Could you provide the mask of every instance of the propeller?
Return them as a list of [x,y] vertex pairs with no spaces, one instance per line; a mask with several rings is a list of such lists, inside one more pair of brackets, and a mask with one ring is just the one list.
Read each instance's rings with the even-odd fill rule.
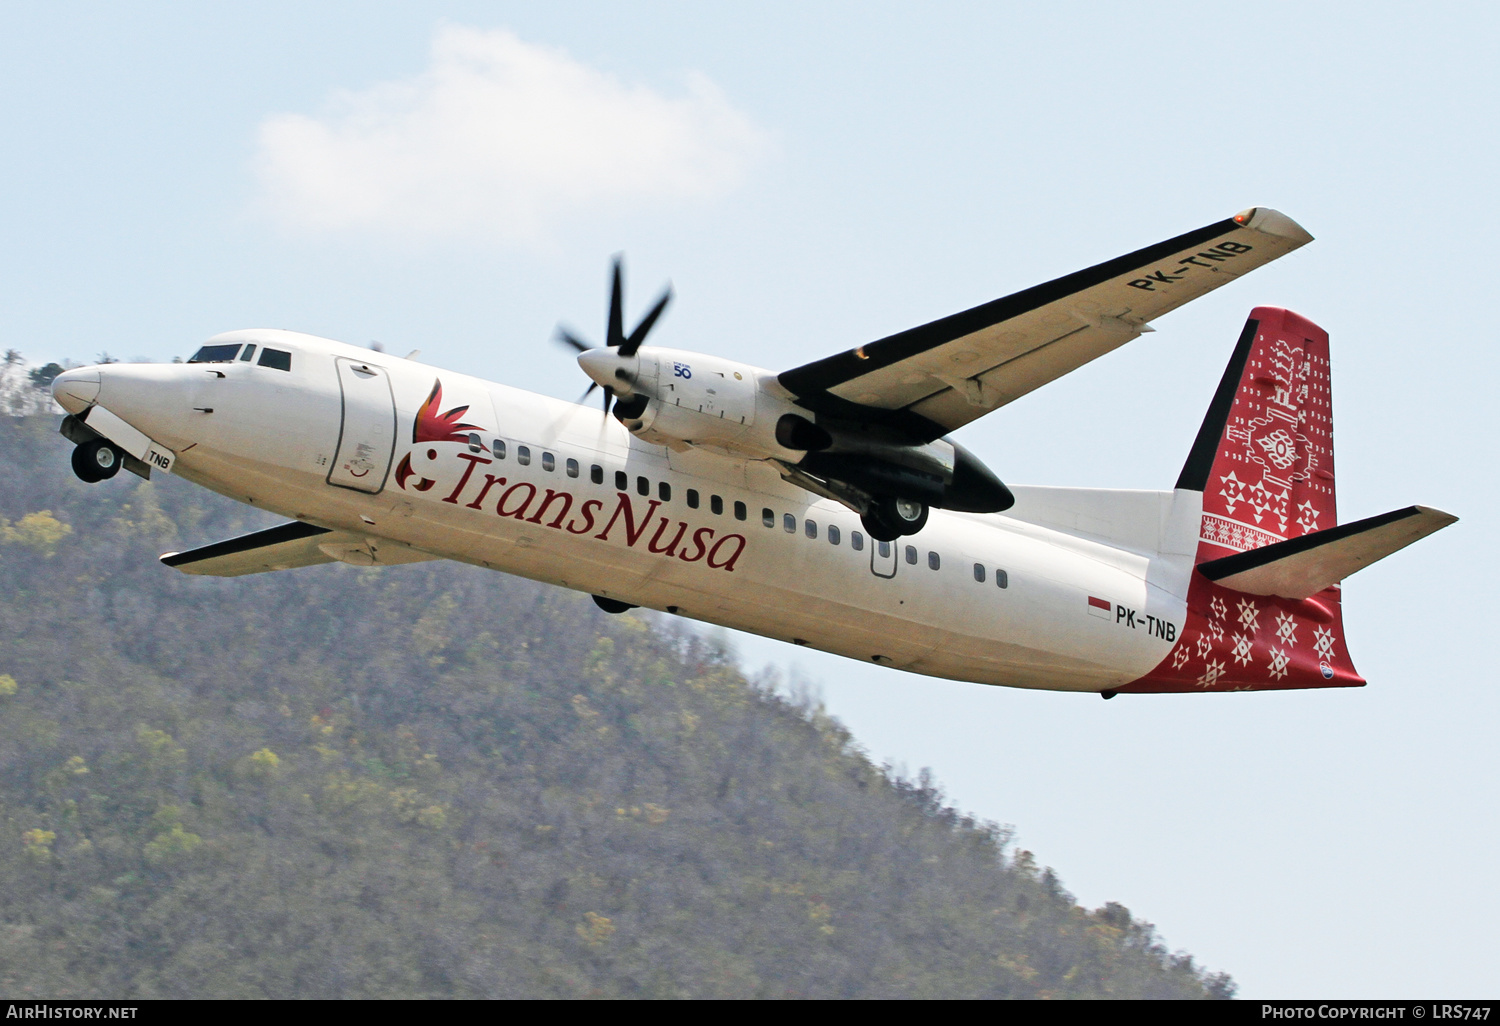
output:
[[[622,259],[618,254],[613,260],[610,304],[607,324],[606,347],[616,349],[619,356],[627,358],[635,355],[674,296],[669,283],[655,304],[628,335],[624,333],[622,267]],[[555,340],[581,354],[597,348],[560,324],[556,331]],[[602,388],[604,413],[609,413],[616,394],[616,388],[594,381],[580,398],[579,403],[583,404],[595,390]],[[616,369],[615,376],[633,388],[636,382],[621,369]]]

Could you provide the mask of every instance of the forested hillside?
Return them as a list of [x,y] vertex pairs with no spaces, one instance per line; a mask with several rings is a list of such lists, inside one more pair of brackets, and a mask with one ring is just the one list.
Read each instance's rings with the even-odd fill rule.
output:
[[928,783],[901,780],[869,763],[836,721],[751,682],[706,631],[656,614],[605,617],[586,597],[443,561],[371,571],[336,565],[227,580],[188,577],[158,564],[157,555],[265,526],[274,520],[162,474],[149,484],[126,474],[94,487],[74,481],[52,416],[0,417],[0,993],[7,996],[224,997],[1228,997],[1232,983],[1164,950],[1150,927],[1116,904],[1089,912],[997,828],[961,817]]

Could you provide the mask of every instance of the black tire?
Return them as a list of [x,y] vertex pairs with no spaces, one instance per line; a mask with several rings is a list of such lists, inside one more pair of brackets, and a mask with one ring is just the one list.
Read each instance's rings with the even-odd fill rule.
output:
[[631,604],[597,595],[592,595],[593,600],[598,607],[606,613],[615,614],[620,614],[637,607]]
[[[876,520],[892,531],[896,531],[896,537],[918,534],[928,521],[929,507],[925,504],[918,501],[889,497],[878,498],[872,508]],[[894,538],[879,538],[876,540],[894,540]]]
[[877,541],[891,542],[896,540],[901,536],[899,530],[888,525],[881,518],[876,508],[872,506],[866,513],[860,517],[867,533]]
[[93,483],[109,479],[117,474],[123,461],[120,451],[106,441],[98,439],[79,444],[72,453],[72,467],[77,477],[86,482]]

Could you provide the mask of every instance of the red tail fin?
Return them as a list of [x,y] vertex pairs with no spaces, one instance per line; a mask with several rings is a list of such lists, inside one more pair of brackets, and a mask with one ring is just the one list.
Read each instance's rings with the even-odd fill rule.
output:
[[1324,330],[1293,312],[1261,306],[1252,312],[1176,487],[1204,493],[1198,562],[1206,561],[1325,528],[1337,524],[1333,462],[1332,414],[1328,337]]
[[[1258,307],[1250,315],[1177,483],[1178,491],[1203,494],[1197,565],[1336,525],[1328,333],[1295,313],[1278,308]],[[1333,587],[1310,599],[1296,600],[1244,594],[1222,586],[1195,572],[1189,586],[1187,620],[1171,653],[1152,673],[1119,691],[1255,690],[1363,685],[1344,646],[1339,588]]]

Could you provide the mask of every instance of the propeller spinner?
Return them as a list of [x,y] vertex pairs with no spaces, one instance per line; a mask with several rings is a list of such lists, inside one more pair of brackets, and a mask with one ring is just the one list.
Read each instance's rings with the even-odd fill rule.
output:
[[621,404],[644,405],[648,397],[635,395],[636,378],[635,355],[671,300],[673,293],[669,284],[650,310],[627,336],[623,329],[622,259],[617,255],[613,262],[611,297],[605,347],[593,346],[562,326],[557,329],[556,340],[578,352],[579,365],[593,381],[578,402],[585,402],[595,389],[602,388],[604,395],[604,413],[609,414],[616,393],[626,397],[614,404],[617,416],[622,415]]

